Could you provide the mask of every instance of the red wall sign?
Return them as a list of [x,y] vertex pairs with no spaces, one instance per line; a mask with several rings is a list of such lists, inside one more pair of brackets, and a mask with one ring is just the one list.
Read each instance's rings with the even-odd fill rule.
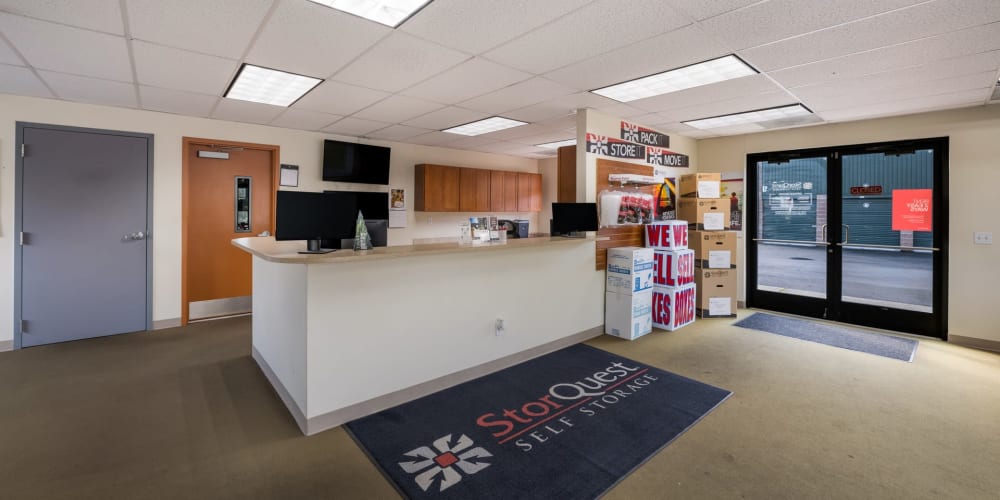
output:
[[880,185],[876,185],[874,186],[852,186],[850,189],[850,195],[877,195],[883,193],[883,187]]
[[932,231],[932,189],[909,189],[905,190],[892,190],[892,231]]

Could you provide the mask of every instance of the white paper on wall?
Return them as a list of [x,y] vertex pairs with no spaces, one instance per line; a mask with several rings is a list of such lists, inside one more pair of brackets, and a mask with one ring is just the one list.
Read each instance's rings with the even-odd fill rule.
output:
[[390,210],[388,223],[390,228],[402,228],[407,227],[407,212],[399,210]]
[[708,268],[731,268],[731,252],[727,250],[716,250],[714,251],[709,251],[709,261]]
[[727,297],[711,297],[709,300],[709,316],[728,316],[732,314],[731,305],[731,298]]
[[703,217],[704,230],[724,230],[724,213],[706,213]]

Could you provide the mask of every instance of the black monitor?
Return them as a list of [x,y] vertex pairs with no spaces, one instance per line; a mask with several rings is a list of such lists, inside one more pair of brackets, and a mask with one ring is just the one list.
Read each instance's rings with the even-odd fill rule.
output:
[[321,250],[321,240],[337,240],[353,237],[355,221],[350,215],[357,212],[353,200],[348,198],[332,196],[325,193],[286,191],[278,191],[276,195],[276,215],[275,240],[307,240],[307,251],[299,253],[326,253],[333,250]]
[[391,152],[390,148],[378,146],[331,140],[325,140],[324,145],[322,179],[326,181],[332,181],[386,185],[389,181],[390,156]]
[[553,202],[552,207],[552,219],[550,232],[553,236],[557,235],[578,237],[582,237],[585,231],[597,231],[599,227],[596,203],[565,203]]
[[338,196],[350,198],[357,208],[354,214],[355,221],[359,210],[366,220],[371,219],[388,219],[389,204],[388,193],[382,192],[337,191],[324,191],[324,193],[329,193]]

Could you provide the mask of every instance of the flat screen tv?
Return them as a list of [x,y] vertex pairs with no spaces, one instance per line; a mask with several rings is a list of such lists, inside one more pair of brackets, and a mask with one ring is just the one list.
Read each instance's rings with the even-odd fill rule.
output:
[[358,183],[387,185],[389,181],[390,155],[390,148],[378,146],[330,140],[324,140],[324,147],[322,180],[329,181]]
[[276,195],[275,240],[307,240],[307,251],[302,253],[325,253],[321,246],[322,241],[338,241],[343,238],[353,238],[357,212],[356,203],[352,198],[334,196],[328,193],[321,193],[286,191],[278,191]]
[[563,203],[553,202],[552,209],[551,235],[583,237],[585,231],[597,231],[599,227],[597,208],[596,203]]

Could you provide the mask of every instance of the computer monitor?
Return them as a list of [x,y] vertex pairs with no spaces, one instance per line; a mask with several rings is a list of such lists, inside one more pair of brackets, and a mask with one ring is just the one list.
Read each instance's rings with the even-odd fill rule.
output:
[[338,241],[343,238],[353,237],[355,220],[351,215],[356,209],[354,202],[348,198],[333,196],[323,193],[286,191],[278,191],[276,195],[276,218],[275,240],[307,240],[307,250],[299,253],[329,253],[332,249],[323,250],[321,243],[324,240]]
[[599,227],[596,203],[565,203],[553,202],[552,207],[552,220],[550,233],[554,236],[558,235],[576,237],[583,237],[585,231],[597,231]]

